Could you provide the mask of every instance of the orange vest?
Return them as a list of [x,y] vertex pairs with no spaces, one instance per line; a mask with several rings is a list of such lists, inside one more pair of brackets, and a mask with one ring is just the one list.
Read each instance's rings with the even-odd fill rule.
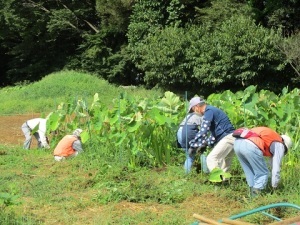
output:
[[73,142],[77,140],[77,138],[75,136],[71,135],[65,135],[67,136],[63,137],[54,150],[54,156],[62,156],[67,157],[75,153],[75,151],[72,147]]
[[278,142],[283,143],[282,138],[280,135],[273,130],[267,127],[255,127],[257,128],[252,128],[251,131],[252,131],[259,135],[259,137],[251,137],[247,139],[250,140],[262,151],[264,156],[272,156],[272,154],[270,151],[270,147],[273,142]]

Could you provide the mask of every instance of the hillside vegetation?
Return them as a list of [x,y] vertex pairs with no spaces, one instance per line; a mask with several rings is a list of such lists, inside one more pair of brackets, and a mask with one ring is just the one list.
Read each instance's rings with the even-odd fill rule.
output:
[[120,86],[118,87],[106,81],[88,73],[79,72],[66,70],[66,71],[57,72],[46,76],[39,81],[33,83],[7,87],[0,89],[0,102],[1,106],[0,111],[0,115],[10,114],[37,113],[48,113],[51,111],[56,110],[57,106],[62,102],[75,102],[79,99],[83,99],[88,102],[92,102],[94,94],[98,92],[100,101],[103,105],[108,105],[112,103],[113,99],[118,99],[121,94],[128,93],[135,96],[146,96],[155,98],[163,94],[158,90],[148,90],[133,86]]
[[[170,92],[162,93],[158,90],[145,90],[141,88],[131,88],[127,89],[113,86],[91,75],[72,71],[65,71],[48,75],[36,83],[0,89],[1,114],[9,114],[33,112],[44,114],[52,112],[49,120],[55,121],[51,126],[59,135],[51,137],[51,150],[33,150],[25,151],[19,146],[0,143],[0,225],[17,224],[55,224],[68,225],[95,224],[108,225],[115,224],[122,225],[143,224],[164,225],[189,225],[194,222],[193,213],[197,213],[216,220],[272,203],[287,202],[300,205],[299,192],[300,188],[299,159],[299,105],[300,97],[298,89],[290,90],[284,89],[279,96],[266,90],[257,92],[255,87],[251,86],[238,93],[227,91],[220,94],[213,94],[206,98],[208,102],[226,111],[235,126],[245,125],[250,126],[266,124],[290,135],[294,141],[294,146],[284,158],[282,169],[282,179],[280,185],[275,192],[268,186],[263,194],[255,198],[249,198],[245,177],[235,157],[230,172],[232,176],[228,185],[212,179],[210,175],[202,172],[198,156],[193,169],[189,175],[184,173],[183,164],[186,154],[174,145],[175,133],[179,122],[186,113],[186,101]],[[69,132],[77,125],[82,127],[86,135],[83,146],[85,151],[77,157],[63,162],[54,162],[52,152],[59,137]],[[274,220],[262,214],[247,216],[242,220],[258,224],[265,224]],[[291,208],[270,211],[279,218],[289,218],[299,213]],[[18,124],[16,128],[12,126],[8,129],[20,129]]]

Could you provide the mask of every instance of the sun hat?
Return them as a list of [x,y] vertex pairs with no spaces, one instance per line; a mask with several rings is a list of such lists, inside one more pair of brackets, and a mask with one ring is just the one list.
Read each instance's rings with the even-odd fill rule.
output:
[[205,100],[200,97],[194,97],[190,100],[189,105],[188,112],[191,112],[192,107],[193,107],[198,104],[202,104],[205,103]]
[[281,136],[283,140],[285,145],[286,145],[287,149],[290,149],[291,148],[293,144],[291,138],[289,136],[285,135],[281,135]]
[[75,130],[74,129],[73,135],[78,136],[76,137],[80,137],[80,133],[81,134],[83,130],[78,128]]

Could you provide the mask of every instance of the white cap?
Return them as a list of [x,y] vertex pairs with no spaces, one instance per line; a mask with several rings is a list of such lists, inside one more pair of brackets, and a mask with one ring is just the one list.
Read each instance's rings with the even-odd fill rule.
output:
[[281,135],[281,136],[283,139],[284,143],[289,150],[291,148],[293,144],[291,138],[289,136],[285,135]]
[[80,137],[80,133],[81,134],[83,130],[78,128],[75,130],[74,129],[73,135],[77,135],[75,136]]
[[199,97],[194,97],[190,100],[189,105],[188,112],[190,112],[192,108],[193,107],[198,104],[206,103],[205,102],[205,100]]

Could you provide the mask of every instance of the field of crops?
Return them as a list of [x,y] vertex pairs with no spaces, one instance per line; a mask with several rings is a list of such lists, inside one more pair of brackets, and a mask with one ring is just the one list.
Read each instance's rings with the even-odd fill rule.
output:
[[[189,175],[184,173],[183,165],[186,155],[174,145],[176,129],[186,112],[187,99],[171,92],[146,94],[144,90],[132,90],[134,94],[123,90],[118,92],[107,84],[96,93],[90,94],[86,92],[80,95],[76,92],[76,97],[61,97],[34,99],[48,107],[37,111],[30,94],[36,96],[37,90],[41,90],[40,86],[48,90],[43,80],[34,85],[10,89],[0,90],[0,97],[3,111],[10,103],[10,94],[14,100],[18,92],[27,93],[27,98],[32,104],[30,109],[18,115],[1,111],[0,122],[1,135],[0,140],[0,224],[159,224],[190,224],[195,220],[192,216],[194,212],[215,219],[221,218],[270,203],[285,202],[300,204],[299,193],[300,188],[299,161],[299,113],[300,99],[299,90],[283,90],[282,95],[278,96],[268,91],[257,92],[253,85],[238,93],[227,92],[210,95],[207,99],[208,103],[223,109],[236,127],[266,125],[280,132],[290,135],[294,141],[293,147],[283,161],[281,175],[281,182],[276,192],[271,192],[269,185],[264,194],[254,199],[249,198],[248,190],[243,171],[235,158],[230,171],[231,179],[228,185],[212,179],[211,175],[203,173],[198,168],[199,163],[197,159],[192,171]],[[24,121],[39,116],[48,116],[48,131],[50,138],[51,150],[37,150],[35,142],[30,151],[23,150],[22,145],[24,138],[20,128]],[[82,136],[84,153],[71,160],[60,163],[54,161],[52,152],[58,141],[63,135],[69,133],[76,127],[81,127],[84,131]],[[252,215],[245,220],[259,225],[271,222],[264,215]],[[280,210],[279,216],[285,218],[298,213],[290,210]],[[22,112],[22,101],[19,107],[15,112]],[[113,96],[109,96],[108,88],[112,88]],[[56,84],[57,80],[53,79],[49,86]],[[7,102],[1,97],[5,95]],[[47,81],[56,76],[50,76]],[[75,78],[74,84],[78,83]]]

